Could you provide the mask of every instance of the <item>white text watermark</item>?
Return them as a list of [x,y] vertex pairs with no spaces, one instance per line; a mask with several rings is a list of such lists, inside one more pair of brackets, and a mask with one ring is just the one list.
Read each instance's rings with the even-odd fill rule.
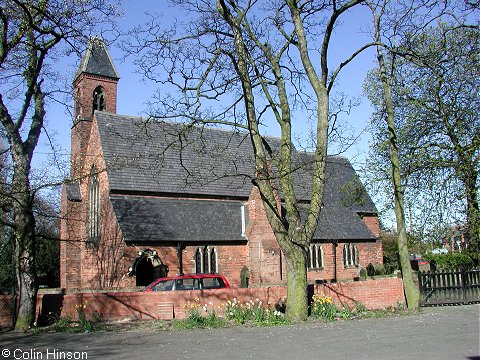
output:
[[11,349],[5,348],[1,350],[1,356],[5,358],[27,360],[88,360],[88,353],[85,351],[69,351],[61,350],[57,348],[47,348],[42,350],[32,349],[25,350],[17,348]]

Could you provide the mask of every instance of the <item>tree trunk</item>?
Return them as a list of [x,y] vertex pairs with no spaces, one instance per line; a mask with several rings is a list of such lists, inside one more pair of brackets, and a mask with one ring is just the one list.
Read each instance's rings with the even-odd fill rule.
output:
[[[249,131],[255,157],[256,183],[259,189],[264,207],[270,224],[285,257],[287,266],[287,317],[294,321],[306,320],[308,313],[306,267],[306,251],[301,247],[309,244],[305,242],[305,235],[300,231],[296,232],[297,237],[302,238],[301,242],[294,243],[295,234],[290,236],[283,222],[278,194],[273,183],[270,170],[272,162],[264,145],[264,140],[260,133],[251,78],[248,66],[249,55],[241,29],[242,23],[240,19],[232,15],[224,1],[217,0],[217,9],[219,13],[227,22],[231,29],[234,36],[234,42],[237,58],[234,62],[242,85],[243,94]],[[282,120],[282,161],[280,166],[282,189],[286,198],[287,209],[292,221],[298,224],[298,216],[295,206],[296,202],[294,196],[291,175],[291,139],[290,120],[289,116]],[[279,68],[272,64],[277,76],[277,80],[281,80]],[[288,108],[287,103],[283,102],[284,110],[283,116],[287,116]]]
[[23,161],[18,161],[15,164],[15,170],[13,182],[13,191],[15,195],[14,215],[15,219],[15,249],[17,292],[17,311],[16,316],[15,329],[20,330],[27,330],[35,321],[35,311],[37,291],[37,276],[34,264],[35,252],[35,223],[33,211],[33,195],[31,194],[28,174],[29,170],[24,170],[30,167]]
[[[403,207],[403,193],[398,188],[398,184],[394,184],[395,200],[395,212],[397,228],[397,238],[400,264],[402,272],[402,277],[405,296],[408,308],[413,309],[418,308],[419,298],[419,291],[413,280],[413,272],[411,267],[407,242],[407,235],[405,225],[405,219]],[[392,167],[395,168],[394,162],[398,165],[398,158],[392,157]],[[398,167],[397,170],[392,170],[393,173],[398,172]]]
[[307,282],[306,256],[304,251],[300,247],[295,251],[291,251],[285,256],[287,271],[287,299],[286,316],[293,321],[303,321],[307,319],[308,313]]
[[468,246],[468,250],[474,252],[480,252],[480,216],[479,203],[477,199],[477,189],[476,185],[478,180],[478,175],[474,169],[468,172],[468,177],[465,183],[467,203],[467,230]]
[[[397,229],[399,256],[405,295],[408,308],[414,309],[418,307],[419,297],[419,292],[413,280],[413,274],[409,258],[409,253],[407,243],[407,236],[405,224],[404,203],[403,189],[401,181],[400,163],[398,153],[398,151],[393,102],[392,97],[391,85],[388,78],[383,52],[381,46],[377,44],[377,57],[384,94],[387,118],[386,120],[388,129],[390,149],[389,155],[392,168],[391,178],[394,192],[395,206],[395,213]],[[380,43],[380,18],[374,14],[376,38],[377,42]]]

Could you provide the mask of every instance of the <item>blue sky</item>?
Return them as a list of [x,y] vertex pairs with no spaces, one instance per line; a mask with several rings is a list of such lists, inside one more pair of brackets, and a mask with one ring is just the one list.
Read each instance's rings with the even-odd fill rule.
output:
[[[109,49],[116,67],[121,78],[118,85],[117,113],[131,115],[145,115],[147,108],[146,103],[152,96],[156,88],[153,84],[144,82],[141,76],[137,74],[131,58],[125,58],[119,48],[114,43]],[[356,49],[370,39],[362,30],[368,28],[370,20],[368,10],[363,7],[359,7],[354,11],[343,17],[343,25],[335,31],[330,48],[330,68],[332,69],[351,54],[352,49]],[[57,104],[50,103],[48,107],[46,116],[48,132],[61,150],[59,157],[61,165],[53,165],[65,170],[68,163],[70,144],[70,128],[72,121],[71,116],[65,113],[65,108]],[[374,66],[374,53],[372,49],[355,59],[348,67],[344,69],[338,83],[337,89],[344,92],[353,97],[362,97],[362,86],[367,70]],[[154,13],[163,13],[165,21],[169,21],[176,12],[171,9],[165,7],[166,1],[144,1],[123,0],[124,16],[118,23],[118,28],[127,29],[142,23],[145,18],[145,12]],[[354,109],[346,120],[355,130],[358,135],[366,128],[371,111],[368,100],[363,97],[360,105]],[[345,154],[357,168],[368,150],[368,133],[364,133],[361,137],[359,143],[353,147]],[[46,158],[53,153],[48,138],[43,134],[34,159],[34,166],[40,169],[45,168]],[[70,57],[62,60],[56,65],[72,79],[80,59],[76,57]],[[277,135],[275,129],[267,129],[270,135]],[[48,163],[48,169],[52,170],[52,164]]]

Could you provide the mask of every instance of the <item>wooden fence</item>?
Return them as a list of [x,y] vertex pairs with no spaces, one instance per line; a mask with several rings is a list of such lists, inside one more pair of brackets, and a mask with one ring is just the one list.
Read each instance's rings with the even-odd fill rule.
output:
[[466,304],[480,302],[480,270],[460,271],[448,272],[418,272],[420,296],[420,306],[455,304]]

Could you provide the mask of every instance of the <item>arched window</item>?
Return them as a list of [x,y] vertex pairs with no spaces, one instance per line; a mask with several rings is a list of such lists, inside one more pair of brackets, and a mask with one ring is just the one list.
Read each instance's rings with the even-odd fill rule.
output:
[[88,186],[89,195],[89,241],[94,242],[98,241],[99,237],[99,187],[98,174],[92,169],[89,181],[89,188]]
[[195,252],[195,272],[198,273],[203,273],[202,265],[203,253],[202,249],[199,247],[198,247]]
[[203,251],[202,268],[203,271],[201,272],[208,273],[209,271],[209,252],[208,248],[204,248]]
[[217,273],[217,259],[216,248],[212,248],[210,251],[210,267],[209,272],[212,273]]
[[100,86],[98,86],[94,91],[93,96],[93,98],[92,115],[95,110],[97,110],[101,111],[105,110],[105,94],[104,89]]
[[343,257],[344,267],[346,267],[357,266],[359,262],[358,261],[358,250],[356,244],[352,243],[348,243],[350,244],[344,244],[343,251]]
[[152,261],[147,257],[143,257],[143,259],[137,263],[135,271],[136,273],[136,286],[146,286],[153,282],[154,279],[155,281],[154,272],[154,268],[152,264]]
[[321,245],[317,245],[316,252],[317,250],[317,267],[319,268],[323,268],[323,249]]
[[323,268],[323,252],[322,245],[318,244],[311,244],[308,251],[307,256],[307,268],[310,269],[319,269]]
[[195,251],[195,269],[196,273],[218,273],[218,255],[216,247],[197,247]]

